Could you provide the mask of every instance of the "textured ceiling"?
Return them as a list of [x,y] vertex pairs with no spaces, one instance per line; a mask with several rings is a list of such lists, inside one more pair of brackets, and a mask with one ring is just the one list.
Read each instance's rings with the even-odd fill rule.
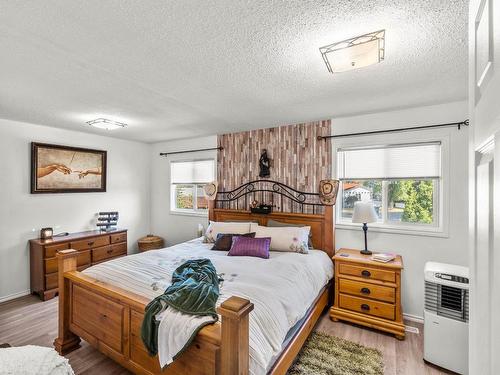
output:
[[[81,0],[7,1],[0,2],[0,117],[150,142],[266,127],[289,123],[458,100],[466,98],[467,37],[466,32],[467,0],[424,0],[330,1],[310,0],[282,1],[260,0],[177,1]],[[335,75],[328,73],[317,48],[321,46],[382,28],[386,28],[386,60],[380,64]],[[110,132],[89,128],[84,122],[99,117],[105,117],[128,123],[127,128]]]

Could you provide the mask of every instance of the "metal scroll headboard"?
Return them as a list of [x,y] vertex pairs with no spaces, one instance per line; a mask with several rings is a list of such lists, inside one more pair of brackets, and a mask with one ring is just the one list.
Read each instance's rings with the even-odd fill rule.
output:
[[[296,213],[323,214],[325,205],[334,205],[338,187],[338,181],[332,180],[321,180],[319,192],[315,193],[299,191],[280,182],[269,180],[255,180],[246,183],[233,190],[227,191],[221,191],[214,194],[215,202],[215,208],[241,210],[248,210],[252,201],[256,201],[273,206],[273,211]],[[331,195],[325,194],[325,190]]]

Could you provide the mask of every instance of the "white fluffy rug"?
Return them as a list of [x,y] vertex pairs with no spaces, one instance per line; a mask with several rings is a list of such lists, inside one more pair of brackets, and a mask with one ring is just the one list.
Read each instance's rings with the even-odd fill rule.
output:
[[67,359],[59,355],[53,348],[29,345],[21,347],[13,347],[0,349],[0,375],[75,375]]

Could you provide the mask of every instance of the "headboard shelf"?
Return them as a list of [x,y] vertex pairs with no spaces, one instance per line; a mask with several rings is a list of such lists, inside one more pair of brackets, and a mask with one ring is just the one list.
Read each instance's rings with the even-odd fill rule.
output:
[[273,206],[273,211],[321,214],[324,206],[321,201],[319,193],[315,192],[306,192],[300,191],[285,184],[280,182],[266,179],[261,179],[244,183],[240,186],[232,190],[217,192],[216,208],[240,210],[247,209],[253,200]]

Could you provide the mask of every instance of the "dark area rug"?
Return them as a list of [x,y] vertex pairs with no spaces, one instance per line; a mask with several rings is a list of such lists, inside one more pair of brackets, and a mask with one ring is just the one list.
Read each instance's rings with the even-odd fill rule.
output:
[[382,354],[379,350],[366,347],[343,339],[318,332],[313,332],[298,356],[296,361],[287,374],[288,375],[383,375],[384,371],[383,359]]

